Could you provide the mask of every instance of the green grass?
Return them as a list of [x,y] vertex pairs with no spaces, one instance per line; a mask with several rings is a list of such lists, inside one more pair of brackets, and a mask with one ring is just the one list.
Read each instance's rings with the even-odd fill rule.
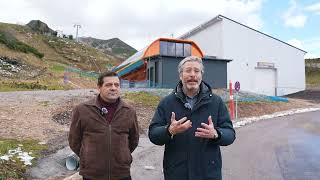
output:
[[318,68],[314,68],[306,67],[306,82],[308,86],[315,87],[319,87],[320,85],[320,69]]
[[63,85],[59,83],[59,79],[51,78],[45,78],[35,81],[30,81],[26,82],[22,81],[0,81],[0,92],[20,91],[40,90],[66,90],[71,89],[71,86],[67,85]]
[[[47,145],[41,145],[35,140],[25,140],[21,141],[13,139],[1,139],[0,137],[0,156],[7,154],[9,150],[12,150],[18,148],[16,147],[20,147],[23,152],[28,152],[30,156],[34,157],[36,158],[31,161],[33,165],[34,165],[36,161],[41,155],[41,151],[47,149]],[[0,160],[0,179],[21,178],[25,172],[27,168],[20,160],[16,155],[13,157],[9,159],[12,159],[8,161],[2,160]]]
[[26,53],[30,53],[29,52],[40,58],[43,58],[44,56],[44,54],[39,52],[36,48],[30,46],[16,39],[15,37],[8,33],[0,31],[0,43],[1,43],[5,44],[8,48],[13,50],[22,52]]
[[53,72],[58,73],[66,71],[65,70],[65,66],[60,64],[53,64],[55,65],[51,66],[50,70]]
[[124,95],[124,98],[127,99],[134,101],[135,103],[139,103],[149,107],[156,108],[161,99],[161,97],[153,95],[147,92],[133,92],[129,93],[125,93]]
[[40,84],[39,82],[23,82],[13,81],[3,82],[5,81],[1,82],[1,86],[0,90],[3,89],[4,89],[5,92],[5,88],[6,89],[10,91],[11,90],[47,90],[49,89],[48,86]]

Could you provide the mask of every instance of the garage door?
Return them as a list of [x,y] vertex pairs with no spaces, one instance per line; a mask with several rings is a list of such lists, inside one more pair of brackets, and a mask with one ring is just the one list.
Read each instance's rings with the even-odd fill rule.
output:
[[261,94],[272,96],[275,96],[276,88],[276,69],[257,68],[256,67],[255,78],[255,92]]

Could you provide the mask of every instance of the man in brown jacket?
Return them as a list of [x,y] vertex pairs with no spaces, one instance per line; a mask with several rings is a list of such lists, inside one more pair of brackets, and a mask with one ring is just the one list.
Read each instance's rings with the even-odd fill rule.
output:
[[80,175],[82,175],[84,180],[131,180],[130,169],[132,158],[131,154],[138,145],[139,137],[137,118],[135,110],[120,98],[120,81],[118,75],[113,72],[105,72],[99,76],[97,85],[99,91],[99,95],[91,100],[80,104],[74,108],[72,118],[69,135],[69,143],[70,147],[80,158]]

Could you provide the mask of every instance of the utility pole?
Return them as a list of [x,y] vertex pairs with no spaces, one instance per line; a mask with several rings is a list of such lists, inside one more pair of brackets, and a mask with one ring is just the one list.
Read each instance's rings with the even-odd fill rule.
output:
[[76,42],[80,42],[78,40],[78,29],[82,27],[81,26],[80,24],[75,24],[74,26],[76,29]]

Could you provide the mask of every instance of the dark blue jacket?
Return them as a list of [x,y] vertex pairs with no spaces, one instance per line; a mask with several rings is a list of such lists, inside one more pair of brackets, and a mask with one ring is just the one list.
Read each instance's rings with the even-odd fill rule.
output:
[[[232,144],[235,139],[235,132],[226,107],[224,103],[220,97],[212,93],[210,86],[204,82],[201,83],[197,101],[192,110],[187,108],[185,105],[186,101],[184,93],[182,91],[182,84],[180,81],[173,93],[162,99],[157,108],[149,128],[149,139],[156,145],[165,145],[165,149],[163,162],[164,176],[166,180],[218,180],[222,179],[221,172],[222,162],[221,157],[220,146],[226,146]],[[183,133],[177,134],[171,139],[167,129],[171,122],[171,112],[175,112],[176,116],[176,120],[186,117],[192,121],[192,127]],[[208,117],[211,115],[215,127],[219,135],[219,138],[215,140],[195,137],[196,128],[201,127],[201,123],[208,123]]]

